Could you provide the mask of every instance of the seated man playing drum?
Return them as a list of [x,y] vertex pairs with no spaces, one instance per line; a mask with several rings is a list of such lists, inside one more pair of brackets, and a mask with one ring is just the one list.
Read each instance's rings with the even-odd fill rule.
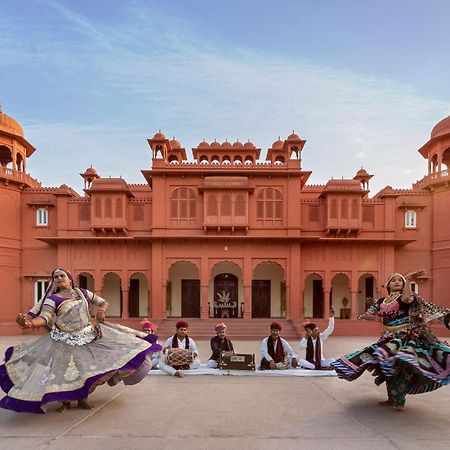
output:
[[188,336],[188,322],[181,320],[176,323],[176,333],[165,342],[164,349],[165,355],[161,359],[159,366],[160,369],[169,374],[181,378],[185,376],[182,370],[195,369],[200,368],[200,361],[198,358],[198,351],[194,340]]
[[281,339],[280,335],[282,327],[278,322],[273,322],[270,327],[270,335],[261,342],[261,358],[260,370],[270,370],[279,369],[296,368],[298,364],[297,359],[297,355],[285,339]]
[[216,336],[211,338],[210,344],[212,352],[210,358],[207,363],[207,368],[218,368],[220,356],[224,353],[228,353],[229,354],[234,353],[233,345],[230,339],[226,336],[226,332],[227,326],[223,323],[219,323],[215,326]]

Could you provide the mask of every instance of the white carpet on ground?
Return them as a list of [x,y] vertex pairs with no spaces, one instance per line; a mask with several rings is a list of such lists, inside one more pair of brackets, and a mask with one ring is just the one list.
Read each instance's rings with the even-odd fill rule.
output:
[[[202,364],[199,369],[189,370],[182,371],[187,375],[208,375],[221,376],[225,375],[234,376],[252,376],[273,377],[286,376],[309,377],[332,377],[337,376],[336,372],[331,370],[310,370],[301,368],[281,370],[266,370],[262,371],[258,370],[254,371],[246,370],[223,370],[208,368],[206,364]],[[148,374],[152,376],[157,375],[169,375],[160,370],[151,370]]]

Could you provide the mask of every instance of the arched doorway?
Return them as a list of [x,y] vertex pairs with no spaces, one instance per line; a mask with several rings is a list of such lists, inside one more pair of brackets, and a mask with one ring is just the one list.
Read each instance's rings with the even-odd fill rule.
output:
[[214,289],[213,312],[213,318],[238,318],[238,278],[236,275],[228,273],[222,273],[214,277]]
[[103,287],[101,296],[108,301],[109,305],[108,310],[108,315],[115,317],[121,317],[122,313],[122,296],[121,281],[119,275],[115,273],[110,272],[105,275],[103,279]]
[[93,277],[90,273],[86,272],[83,272],[78,275],[78,286],[81,288],[86,289],[92,292],[94,292],[95,288],[94,278]]
[[169,317],[199,318],[201,313],[200,308],[200,282],[198,269],[193,263],[185,261],[181,261],[172,265],[169,270],[169,279],[167,285],[166,299],[167,307],[167,313]]
[[312,273],[307,276],[305,280],[304,297],[304,317],[309,318],[323,318],[324,314],[324,298],[323,281],[322,276],[316,273]]
[[265,262],[257,265],[254,270],[252,284],[252,317],[257,318],[284,317],[286,312],[286,302],[284,272],[280,265],[272,262]]
[[335,312],[337,317],[350,319],[350,311],[345,311],[349,309],[348,307],[351,296],[350,285],[349,277],[342,273],[338,273],[333,277],[330,295],[331,297],[330,305],[334,306]]
[[149,305],[148,290],[148,286],[147,277],[142,273],[135,273],[130,277],[129,284],[129,301],[128,299],[129,307],[129,317],[144,317],[148,315]]
[[369,273],[364,273],[366,274],[361,275],[358,281],[358,289],[357,306],[357,310],[358,314],[363,314],[373,301],[376,296],[375,288],[376,289],[375,283],[375,279],[373,275]]

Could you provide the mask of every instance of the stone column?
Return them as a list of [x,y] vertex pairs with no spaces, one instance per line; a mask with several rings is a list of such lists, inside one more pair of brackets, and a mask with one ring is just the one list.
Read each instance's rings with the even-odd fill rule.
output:
[[122,312],[121,317],[125,319],[129,318],[129,290],[127,289],[122,289]]
[[251,284],[244,284],[244,307],[243,318],[246,319],[252,318],[251,317],[252,304],[251,302],[252,288]]
[[350,316],[350,317],[352,320],[356,320],[357,318],[358,313],[357,296],[358,291],[353,291],[352,289],[351,294],[351,304],[350,309],[351,307]]
[[209,314],[208,293],[208,284],[206,284],[202,283],[200,287],[200,300],[201,318],[203,319],[207,319],[209,318]]

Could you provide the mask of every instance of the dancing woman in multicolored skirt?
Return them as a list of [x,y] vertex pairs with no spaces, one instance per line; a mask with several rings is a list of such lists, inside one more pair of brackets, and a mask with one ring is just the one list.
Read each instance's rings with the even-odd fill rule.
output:
[[423,272],[416,272],[405,277],[401,274],[395,273],[390,276],[385,285],[389,296],[377,300],[360,319],[367,320],[377,320],[383,322],[383,333],[377,342],[365,348],[343,356],[331,364],[341,378],[352,381],[359,377],[365,370],[372,371],[377,385],[386,382],[388,399],[378,405],[391,406],[400,411],[404,409],[406,394],[418,394],[432,391],[448,384],[450,377],[450,346],[433,335],[426,324],[432,320],[439,319],[449,330],[450,310],[433,304],[412,293],[409,281]]
[[[55,269],[52,274],[52,281],[38,306],[25,315],[19,315],[17,321],[24,328],[36,328],[46,326],[52,331],[34,341],[6,349],[4,364],[0,366],[0,386],[8,394],[0,400],[0,407],[20,412],[45,413],[49,402],[57,401],[62,404],[58,411],[63,412],[70,408],[70,401],[78,401],[78,407],[91,410],[91,405],[87,401],[87,397],[97,386],[106,382],[112,386],[122,380],[126,384],[134,384],[142,380],[151,368],[149,356],[153,352],[161,350],[161,346],[156,344],[157,336],[143,333],[118,325],[104,322],[108,302],[87,290],[75,288],[72,277],[69,272],[62,269]],[[90,306],[97,307],[97,324],[91,323]]]

